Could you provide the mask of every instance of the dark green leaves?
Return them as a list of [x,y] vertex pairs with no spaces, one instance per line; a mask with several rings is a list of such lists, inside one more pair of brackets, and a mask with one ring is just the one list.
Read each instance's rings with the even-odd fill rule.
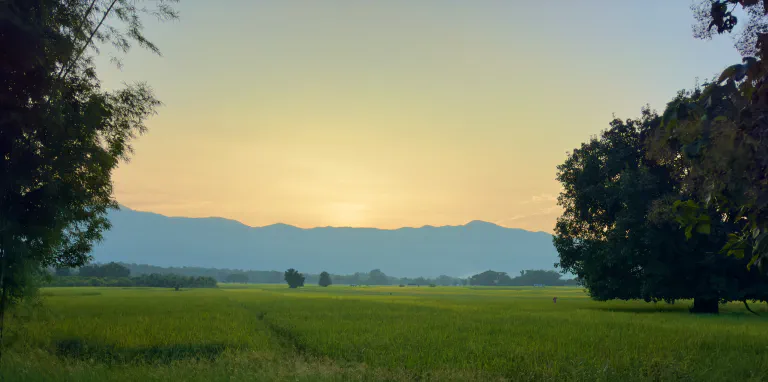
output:
[[291,268],[286,270],[284,274],[284,279],[290,288],[295,288],[299,287],[304,286],[305,276],[297,271],[296,269]]
[[685,201],[679,200],[675,201],[672,206],[675,213],[676,214],[675,219],[684,229],[685,235],[687,239],[691,239],[694,232],[709,235],[711,232],[711,219],[696,201],[690,199]]
[[[114,15],[129,21],[138,19],[136,14],[146,11],[136,6],[137,2],[125,0],[94,1],[90,0],[9,0],[0,7],[0,60],[4,69],[0,81],[0,100],[4,109],[0,116],[0,156],[3,160],[0,166],[0,249],[6,275],[2,286],[12,298],[24,295],[23,281],[49,267],[77,267],[87,262],[93,244],[101,239],[101,233],[110,227],[106,217],[108,210],[118,206],[112,195],[112,172],[120,161],[129,158],[131,139],[145,130],[144,123],[160,105],[147,85],[136,84],[114,92],[102,90],[89,51],[94,53],[91,37],[113,41],[121,38],[107,33],[117,29],[111,25]],[[141,25],[134,23],[127,39],[133,37],[141,45],[152,48],[140,33]],[[165,8],[170,1],[160,0]]]
[[[711,140],[704,140],[697,129],[702,125],[690,123],[689,118],[703,119],[706,115],[698,104],[701,98],[721,99],[718,88],[705,93],[697,92],[683,93],[668,106],[663,125],[655,114],[644,112],[644,120],[613,121],[609,130],[575,150],[558,169],[558,178],[564,190],[559,199],[564,212],[557,222],[554,243],[560,257],[560,265],[564,270],[577,275],[592,297],[599,300],[617,299],[643,299],[647,301],[672,301],[685,298],[730,300],[755,299],[765,301],[768,297],[767,278],[746,268],[751,251],[749,243],[728,247],[731,257],[716,253],[727,243],[728,237],[739,237],[741,222],[731,214],[717,212],[717,206],[732,202],[736,197],[720,193],[719,182],[689,182],[691,156],[684,152],[686,145],[699,145],[698,156],[710,155]],[[663,142],[662,154],[652,155],[649,151],[657,142]],[[716,116],[709,120],[713,127],[730,123]],[[676,122],[675,129],[668,128]]]

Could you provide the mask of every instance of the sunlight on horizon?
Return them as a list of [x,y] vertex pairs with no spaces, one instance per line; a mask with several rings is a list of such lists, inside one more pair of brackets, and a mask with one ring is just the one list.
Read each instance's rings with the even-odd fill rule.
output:
[[572,149],[607,127],[613,113],[622,118],[636,117],[646,103],[659,110],[680,89],[693,87],[695,74],[705,79],[739,58],[727,37],[710,42],[694,40],[687,20],[693,21],[687,3],[656,0],[645,3],[601,2],[574,4],[411,1],[371,2],[233,2],[227,9],[205,1],[181,1],[179,23],[146,22],[147,34],[162,49],[163,58],[137,49],[125,58],[122,72],[104,61],[100,74],[107,88],[138,80],[149,82],[165,105],[149,123],[149,133],[136,141],[134,158],[115,173],[115,196],[120,203],[131,208],[176,216],[220,216],[258,227],[280,222],[301,227],[340,226],[389,228],[456,225],[479,219],[504,226],[551,232],[560,210],[555,203],[561,186],[555,181],[556,167]]

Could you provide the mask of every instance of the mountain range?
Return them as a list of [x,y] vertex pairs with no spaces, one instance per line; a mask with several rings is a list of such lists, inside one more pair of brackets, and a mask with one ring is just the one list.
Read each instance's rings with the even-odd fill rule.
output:
[[490,269],[514,274],[527,269],[553,269],[558,259],[550,234],[503,227],[483,221],[475,221],[459,226],[448,226],[392,229],[327,227],[304,229],[280,223],[263,227],[251,227],[236,221],[220,218],[201,218],[169,217],[122,207],[108,215],[113,229],[104,233],[104,240],[93,249],[94,261],[102,263],[111,261],[162,266],[191,266],[221,268],[264,270],[282,270],[293,268],[309,273],[328,271],[335,274],[348,274],[379,269],[387,274],[402,277],[435,277],[441,275],[464,277]]

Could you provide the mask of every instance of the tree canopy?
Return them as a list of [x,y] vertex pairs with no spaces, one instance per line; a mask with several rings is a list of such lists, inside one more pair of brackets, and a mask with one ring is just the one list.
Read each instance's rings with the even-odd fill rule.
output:
[[[764,272],[768,272],[764,265],[768,259],[768,151],[768,80],[768,66],[765,62],[768,52],[768,3],[755,0],[715,0],[698,2],[693,9],[698,22],[694,27],[694,35],[698,38],[710,39],[714,34],[735,33],[737,48],[744,57],[743,62],[726,68],[719,78],[668,104],[661,122],[661,128],[648,140],[652,156],[661,161],[673,160],[683,163],[676,175],[691,192],[690,199],[673,204],[668,208],[675,211],[679,222],[690,230],[707,231],[709,215],[714,211],[739,225],[739,229],[729,235],[720,250],[724,254],[748,259],[747,268],[755,264]],[[741,6],[747,20],[739,31],[736,11]]]
[[130,276],[130,270],[126,267],[120,264],[111,261],[110,263],[102,265],[94,264],[84,266],[79,269],[78,275],[84,277],[109,277],[113,278]]
[[0,258],[0,331],[6,304],[24,296],[31,281],[51,267],[76,267],[87,263],[93,243],[101,239],[101,233],[110,226],[106,216],[109,209],[118,207],[112,196],[112,172],[122,160],[127,160],[131,151],[130,141],[145,130],[144,121],[152,115],[160,104],[146,84],[136,83],[114,91],[102,90],[92,59],[97,52],[95,42],[111,43],[122,52],[128,52],[133,42],[158,53],[158,48],[143,36],[140,14],[151,13],[162,19],[176,18],[176,14],[168,0],[158,0],[154,9],[139,8],[132,0],[8,0],[0,4],[0,125]]
[[297,288],[305,285],[304,284],[305,278],[303,274],[299,273],[296,269],[291,268],[286,270],[284,274],[284,279],[290,288]]
[[469,278],[469,285],[476,286],[530,286],[538,284],[553,286],[576,285],[575,280],[568,280],[562,279],[562,274],[553,270],[526,270],[520,271],[520,275],[513,278],[504,272],[498,272],[490,270],[474,275]]
[[325,271],[322,271],[319,277],[318,285],[322,287],[327,287],[331,285],[332,285],[332,281],[331,277],[329,273]]
[[471,276],[469,280],[470,285],[475,286],[493,286],[510,285],[512,279],[504,272],[497,272],[490,270]]
[[[565,210],[556,225],[554,243],[560,257],[559,266],[564,270],[577,275],[594,300],[637,299],[672,302],[679,299],[694,299],[693,312],[718,312],[718,302],[755,300],[764,302],[768,297],[768,280],[758,273],[747,269],[745,260],[720,256],[718,251],[733,233],[739,230],[740,224],[714,210],[707,211],[707,225],[700,225],[694,230],[679,226],[677,217],[665,207],[677,201],[690,199],[694,193],[680,176],[688,170],[686,163],[673,156],[659,161],[648,155],[646,139],[657,134],[662,125],[662,118],[646,108],[639,120],[612,120],[609,129],[572,152],[558,170],[557,178],[564,187],[558,201]],[[683,101],[689,97],[683,92],[673,102]]]
[[387,275],[378,269],[374,269],[369,272],[368,277],[367,284],[372,285],[390,285],[390,281]]

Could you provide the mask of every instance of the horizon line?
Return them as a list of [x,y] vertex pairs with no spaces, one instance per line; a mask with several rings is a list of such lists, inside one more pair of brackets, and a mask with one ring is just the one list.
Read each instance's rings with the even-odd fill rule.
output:
[[130,211],[157,215],[169,218],[196,219],[221,219],[235,222],[249,228],[265,228],[277,226],[285,226],[302,230],[308,230],[328,228],[366,229],[370,229],[386,231],[395,231],[403,229],[441,228],[452,227],[465,227],[474,224],[484,224],[506,229],[519,230],[534,233],[543,233],[551,235],[553,234],[545,231],[533,231],[517,227],[509,227],[500,225],[496,223],[476,219],[460,225],[446,225],[438,226],[427,224],[420,226],[422,227],[405,226],[394,228],[363,227],[343,226],[329,226],[301,227],[287,223],[279,222],[262,226],[254,226],[246,224],[238,220],[219,216],[196,217],[182,216],[171,216],[156,212],[137,209],[118,203],[119,206],[117,210],[125,209]]

